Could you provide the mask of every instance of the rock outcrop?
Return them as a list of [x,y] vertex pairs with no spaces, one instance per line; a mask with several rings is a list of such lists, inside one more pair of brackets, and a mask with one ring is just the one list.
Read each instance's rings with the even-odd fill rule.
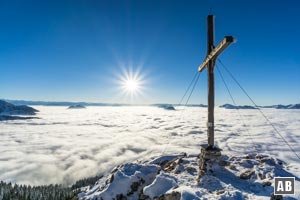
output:
[[[120,200],[183,200],[194,199],[198,200],[203,199],[261,199],[262,197],[270,199],[273,192],[274,180],[274,176],[294,176],[285,170],[285,163],[278,159],[273,158],[266,154],[250,154],[243,156],[235,156],[229,157],[221,155],[219,162],[215,162],[197,181],[197,175],[200,173],[199,168],[199,160],[197,155],[177,154],[179,155],[172,155],[162,156],[145,161],[140,161],[136,163],[127,163],[116,168],[109,174],[99,179],[94,186],[82,188],[82,191],[78,196],[80,200],[94,200],[98,199],[105,200],[113,199]],[[299,179],[296,177],[296,184],[300,184]]]

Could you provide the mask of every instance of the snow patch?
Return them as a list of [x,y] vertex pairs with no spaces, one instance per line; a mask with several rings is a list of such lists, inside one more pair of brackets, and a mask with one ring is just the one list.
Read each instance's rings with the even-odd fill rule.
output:
[[[126,196],[128,200],[129,199],[138,199],[139,195],[141,191],[145,185],[149,185],[154,180],[156,175],[160,169],[160,167],[155,165],[145,165],[134,163],[126,163],[126,164],[115,169],[111,173],[111,174],[99,180],[96,184],[91,190],[84,193],[79,194],[79,198],[93,199],[97,198],[98,199],[118,199]],[[103,182],[104,178],[106,180]]]
[[158,197],[166,193],[171,189],[177,186],[177,182],[176,178],[165,173],[160,173],[155,179],[152,184],[149,185],[144,188],[143,193],[148,196],[152,199],[156,197]]

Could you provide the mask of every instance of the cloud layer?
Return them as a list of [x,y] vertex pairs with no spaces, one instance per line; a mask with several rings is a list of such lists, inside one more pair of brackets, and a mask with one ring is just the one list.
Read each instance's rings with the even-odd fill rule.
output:
[[[57,183],[70,184],[78,179],[102,173],[123,162],[141,159],[165,153],[171,153],[184,152],[196,154],[200,152],[200,145],[207,142],[206,127],[206,120],[207,112],[205,108],[190,107],[186,108],[180,107],[175,111],[170,111],[154,107],[88,107],[87,109],[71,110],[64,107],[53,107],[35,106],[40,111],[37,116],[42,119],[34,119],[0,122],[0,180],[10,181],[25,184],[44,184]],[[238,111],[216,108],[215,124],[215,136],[216,144],[223,149],[223,153],[232,155],[253,152],[264,152],[280,158],[289,163],[292,171],[299,174],[300,165],[296,158],[259,113],[257,110],[240,110],[241,118]],[[284,137],[300,155],[300,110],[286,110],[264,109],[265,113]]]

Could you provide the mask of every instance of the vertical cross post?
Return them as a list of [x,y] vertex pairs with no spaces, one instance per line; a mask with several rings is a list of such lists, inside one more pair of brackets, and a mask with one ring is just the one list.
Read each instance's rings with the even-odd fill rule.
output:
[[211,150],[215,149],[214,144],[214,89],[214,71],[215,63],[217,58],[230,44],[234,42],[234,38],[231,36],[225,36],[221,42],[215,47],[214,44],[214,16],[212,15],[208,15],[207,20],[207,54],[205,59],[202,64],[198,67],[198,71],[201,72],[205,69],[207,69],[208,77],[208,116],[207,127],[208,143],[207,148]]
[[[213,148],[214,146],[214,71],[215,59],[211,59],[208,63],[207,67],[208,79],[208,119],[207,123],[208,133],[207,131],[208,137],[208,147]],[[212,15],[208,15],[207,20],[207,57],[211,53],[214,48],[214,16]]]
[[230,44],[234,42],[234,38],[231,36],[225,36],[221,42],[215,47],[214,44],[214,15],[208,15],[207,20],[207,54],[202,64],[198,67],[198,71],[201,72],[205,69],[207,69],[208,79],[208,113],[207,128],[208,144],[202,145],[201,152],[199,156],[199,163],[200,173],[198,177],[198,181],[205,172],[212,170],[212,166],[220,159],[221,153],[221,149],[214,145],[214,105],[215,101],[214,92],[215,94],[214,87],[214,71],[215,63],[217,58]]

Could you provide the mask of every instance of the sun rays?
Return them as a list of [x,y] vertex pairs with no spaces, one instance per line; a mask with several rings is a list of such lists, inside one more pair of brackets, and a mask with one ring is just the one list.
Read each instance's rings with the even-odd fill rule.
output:
[[140,71],[139,69],[133,70],[133,67],[127,67],[123,66],[121,69],[121,74],[120,72],[117,76],[117,82],[119,90],[119,94],[123,97],[121,98],[127,99],[126,101],[130,103],[131,103],[135,102],[132,100],[143,97],[146,87],[146,83],[145,74]]

